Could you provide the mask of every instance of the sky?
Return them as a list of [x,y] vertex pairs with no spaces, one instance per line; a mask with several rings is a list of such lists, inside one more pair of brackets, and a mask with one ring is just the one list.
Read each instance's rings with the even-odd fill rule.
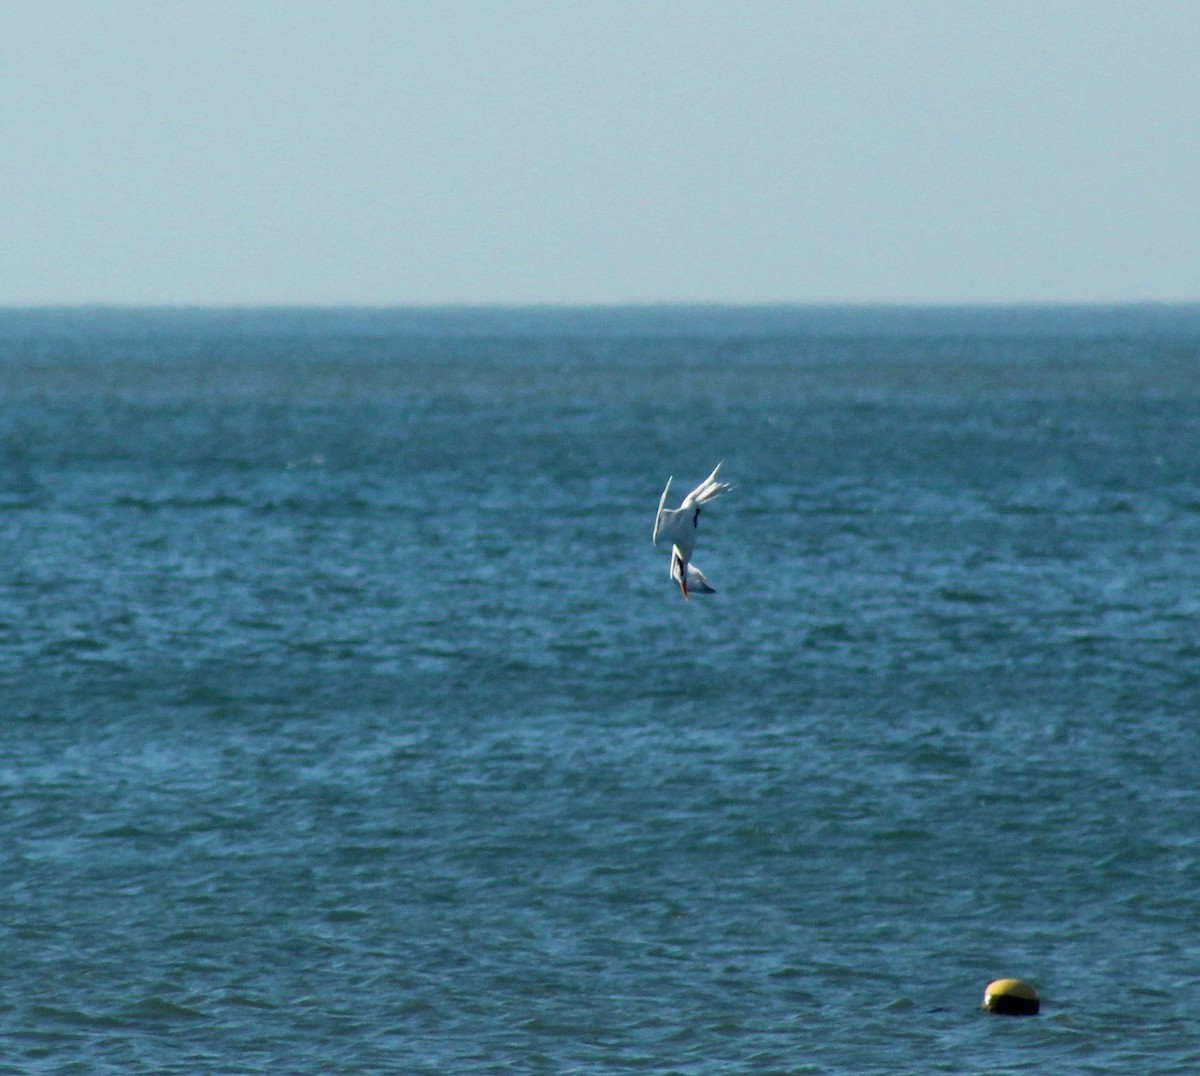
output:
[[59,304],[308,305],[704,303],[1200,302],[1200,3],[1171,0],[841,0],[690,0],[442,0],[438,2],[0,0],[0,306]]

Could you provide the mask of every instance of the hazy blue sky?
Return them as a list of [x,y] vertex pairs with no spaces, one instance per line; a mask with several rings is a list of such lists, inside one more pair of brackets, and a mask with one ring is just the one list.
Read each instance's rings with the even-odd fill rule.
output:
[[80,302],[229,303],[1016,301],[1200,300],[1200,5],[1193,0],[949,2],[453,2],[73,2],[0,0],[0,304]]

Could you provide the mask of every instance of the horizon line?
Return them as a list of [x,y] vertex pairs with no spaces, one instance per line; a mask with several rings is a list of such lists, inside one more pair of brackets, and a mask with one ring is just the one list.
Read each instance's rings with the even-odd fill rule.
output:
[[302,311],[350,311],[373,312],[402,311],[540,311],[689,310],[711,309],[736,310],[955,310],[1060,309],[1099,309],[1180,308],[1200,306],[1200,297],[1189,299],[1100,299],[1078,300],[1054,299],[974,300],[627,300],[573,301],[457,300],[370,302],[178,301],[53,301],[26,303],[0,303],[0,312],[106,311],[117,312],[157,311],[201,312]]

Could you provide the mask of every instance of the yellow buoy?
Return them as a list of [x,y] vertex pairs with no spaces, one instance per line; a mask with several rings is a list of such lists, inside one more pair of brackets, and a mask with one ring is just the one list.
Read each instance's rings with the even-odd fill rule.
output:
[[1034,1015],[1039,1012],[1040,1004],[1036,990],[1027,983],[1017,979],[1006,978],[994,981],[985,988],[982,1008],[989,1012],[1004,1015]]

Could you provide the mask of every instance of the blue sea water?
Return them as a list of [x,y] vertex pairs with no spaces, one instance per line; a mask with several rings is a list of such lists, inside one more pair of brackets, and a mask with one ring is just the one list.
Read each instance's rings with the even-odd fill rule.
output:
[[[0,312],[0,1072],[151,1073],[945,1073],[1200,1072],[1200,308],[700,308],[588,310],[186,311],[78,309]],[[666,476],[682,494],[720,461],[736,489],[706,510],[695,558],[719,593],[684,603],[649,535]],[[1042,1015],[1024,1021],[980,1013],[983,986],[1004,975],[1028,979],[1042,995]]]

